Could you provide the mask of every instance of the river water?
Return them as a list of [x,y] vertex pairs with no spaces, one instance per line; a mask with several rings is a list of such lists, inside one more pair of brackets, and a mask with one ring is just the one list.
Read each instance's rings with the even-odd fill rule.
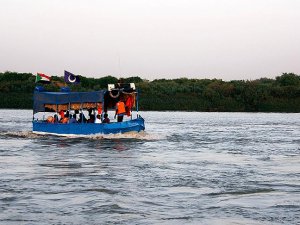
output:
[[250,113],[209,113],[187,112],[141,112],[146,122],[146,132],[134,134],[95,136],[87,138],[72,138],[36,135],[31,133],[31,122],[32,114],[30,110],[0,110],[0,224],[135,224],[260,224],[300,224],[300,114]]

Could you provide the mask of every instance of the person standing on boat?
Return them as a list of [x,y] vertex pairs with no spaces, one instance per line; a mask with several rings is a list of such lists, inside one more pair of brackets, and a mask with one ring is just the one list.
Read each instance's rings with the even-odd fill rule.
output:
[[117,115],[117,122],[122,122],[123,120],[124,115],[126,114],[125,105],[123,101],[119,100],[116,105],[116,112],[114,117],[115,119]]

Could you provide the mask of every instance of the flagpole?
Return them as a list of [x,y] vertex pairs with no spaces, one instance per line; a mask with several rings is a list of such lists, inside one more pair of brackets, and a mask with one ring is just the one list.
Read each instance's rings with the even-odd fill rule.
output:
[[119,74],[119,80],[121,77],[121,65],[120,54],[118,54],[118,60]]
[[139,117],[139,103],[138,105],[139,99],[139,91],[137,90],[136,104],[137,118]]

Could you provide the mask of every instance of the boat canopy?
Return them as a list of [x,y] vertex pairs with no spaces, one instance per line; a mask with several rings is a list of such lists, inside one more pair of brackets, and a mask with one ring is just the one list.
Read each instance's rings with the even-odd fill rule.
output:
[[33,109],[34,113],[39,112],[41,112],[45,110],[45,105],[48,104],[58,105],[76,103],[94,103],[103,102],[105,91],[106,93],[105,89],[100,91],[86,92],[43,92],[35,91],[34,94],[34,102]]

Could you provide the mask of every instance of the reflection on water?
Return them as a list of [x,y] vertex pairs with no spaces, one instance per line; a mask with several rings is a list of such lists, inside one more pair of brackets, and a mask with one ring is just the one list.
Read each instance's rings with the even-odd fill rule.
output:
[[254,224],[297,224],[300,220],[300,183],[299,179],[300,121],[299,114],[224,113],[168,112],[146,112],[142,113],[146,120],[146,132],[111,135],[101,135],[86,137],[63,137],[48,135],[36,135],[31,132],[31,110],[2,110],[0,121],[0,224]]

